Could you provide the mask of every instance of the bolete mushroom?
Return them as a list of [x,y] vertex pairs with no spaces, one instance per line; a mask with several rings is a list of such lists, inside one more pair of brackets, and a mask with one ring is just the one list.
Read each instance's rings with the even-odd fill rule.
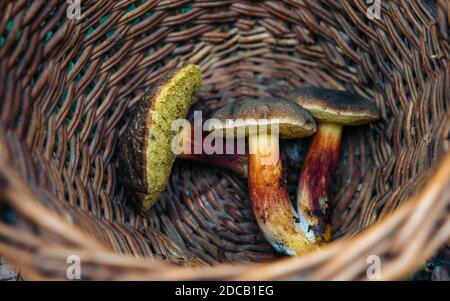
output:
[[133,116],[120,142],[119,162],[122,179],[132,198],[142,210],[147,210],[153,206],[166,187],[176,155],[171,150],[171,141],[177,133],[172,130],[172,121],[185,118],[193,101],[195,95],[201,84],[201,75],[200,68],[195,65],[189,65],[169,73],[151,87],[150,92],[137,105]]
[[252,98],[226,105],[213,114],[211,118],[221,121],[211,127],[212,134],[223,137],[229,130],[234,131],[234,137],[248,136],[249,151],[248,166],[248,181],[251,205],[257,222],[265,237],[275,249],[289,255],[298,255],[317,247],[306,239],[304,233],[298,229],[298,218],[287,191],[285,180],[283,176],[282,166],[279,154],[279,138],[292,139],[312,135],[316,130],[316,125],[314,120],[308,112],[296,104],[285,99]]
[[311,87],[293,90],[287,97],[309,111],[318,123],[318,128],[309,147],[300,176],[297,198],[297,208],[302,229],[308,233],[308,238],[325,242],[331,240],[331,231],[328,208],[328,191],[340,154],[341,138],[343,126],[353,126],[365,124],[380,119],[380,111],[374,103],[365,98],[346,91],[341,91]]

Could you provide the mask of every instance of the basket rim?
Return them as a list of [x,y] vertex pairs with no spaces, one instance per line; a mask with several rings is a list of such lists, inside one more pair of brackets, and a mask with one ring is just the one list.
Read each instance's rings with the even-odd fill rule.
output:
[[[120,279],[177,280],[274,280],[288,279],[299,272],[306,272],[312,268],[321,264],[321,268],[311,274],[306,273],[303,279],[316,280],[345,280],[360,279],[359,275],[365,270],[366,266],[356,265],[351,274],[340,275],[338,270],[358,253],[363,253],[379,244],[384,238],[390,240],[396,239],[398,249],[409,243],[408,259],[410,262],[406,268],[399,265],[405,258],[395,256],[386,263],[390,268],[383,275],[383,280],[396,280],[414,272],[419,265],[433,254],[437,248],[445,244],[449,238],[450,221],[447,216],[435,234],[435,227],[427,227],[421,230],[422,225],[430,225],[427,212],[433,211],[435,215],[441,213],[450,202],[450,198],[441,196],[450,188],[450,151],[431,168],[434,172],[421,191],[388,215],[353,237],[337,240],[319,250],[300,257],[282,258],[269,263],[219,264],[213,266],[191,267],[182,267],[152,259],[117,254],[107,249],[94,238],[87,235],[40,204],[26,186],[0,156],[0,164],[3,171],[10,172],[10,182],[27,193],[21,195],[20,202],[16,197],[8,204],[23,214],[34,216],[39,212],[40,219],[35,218],[35,222],[71,240],[76,247],[70,248],[51,246],[53,255],[58,252],[64,254],[75,253],[113,270],[118,267],[125,268],[130,272]],[[41,280],[42,276],[35,274],[30,266],[30,259],[24,260],[28,253],[9,246],[0,240],[0,254],[19,268],[21,276],[31,280]],[[0,223],[0,235],[12,240],[24,243],[10,227]],[[427,248],[418,253],[417,243],[405,241],[410,236],[429,238]],[[46,245],[46,241],[35,237],[32,244]],[[431,226],[439,225],[436,220]],[[65,231],[71,232],[69,237]],[[65,259],[56,256],[58,260]],[[49,251],[48,247],[43,249]],[[19,252],[22,256],[17,256]]]

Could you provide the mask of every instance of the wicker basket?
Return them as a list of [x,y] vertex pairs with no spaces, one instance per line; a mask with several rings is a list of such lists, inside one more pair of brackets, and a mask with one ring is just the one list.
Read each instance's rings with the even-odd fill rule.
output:
[[[80,19],[76,18],[76,1],[31,1],[0,1],[0,255],[16,265],[24,279],[66,279],[67,257],[75,254],[81,259],[82,279],[367,279],[366,272],[373,254],[380,257],[382,279],[400,279],[412,272],[448,242],[450,235],[450,2],[445,0],[429,1],[381,1],[380,15],[366,15],[377,10],[365,0],[288,0],[276,1],[196,0],[160,0],[136,1],[82,0]],[[332,193],[334,242],[320,251],[296,258],[280,258],[262,238],[249,208],[246,181],[231,173],[186,162],[177,162],[168,187],[161,200],[146,216],[129,209],[117,170],[116,150],[118,139],[125,130],[131,109],[144,94],[146,88],[170,68],[194,62],[202,67],[204,83],[195,109],[211,110],[230,100],[308,85],[350,90],[375,100],[382,112],[383,120],[370,126],[345,130],[342,154]],[[295,188],[307,140],[283,143],[283,158],[292,194]]]

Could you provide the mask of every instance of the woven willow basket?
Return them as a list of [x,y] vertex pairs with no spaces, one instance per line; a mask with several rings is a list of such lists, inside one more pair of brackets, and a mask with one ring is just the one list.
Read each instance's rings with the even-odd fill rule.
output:
[[[82,279],[156,279],[160,280],[223,279],[366,279],[366,271],[374,255],[380,257],[382,279],[403,279],[448,242],[450,237],[450,50],[449,37],[450,1],[381,0],[380,18],[368,19],[369,1],[305,0],[259,1],[208,0],[186,1],[182,0],[138,1],[82,0],[80,19],[67,18],[69,5],[63,1],[0,1],[0,255],[18,267],[23,279],[66,279],[67,257],[75,254],[81,258]],[[132,108],[144,95],[145,89],[170,69],[192,62],[201,66],[204,80],[195,108],[207,112],[231,100],[238,100],[249,95],[281,94],[292,87],[313,86],[350,90],[374,100],[382,111],[382,120],[370,126],[345,130],[341,158],[332,189],[333,243],[319,251],[297,258],[283,258],[276,254],[261,235],[250,210],[246,181],[229,172],[187,162],[176,161],[169,185],[158,204],[146,215],[135,213],[128,205],[117,169],[118,140],[126,128]],[[282,143],[283,163],[293,197],[308,139]]]

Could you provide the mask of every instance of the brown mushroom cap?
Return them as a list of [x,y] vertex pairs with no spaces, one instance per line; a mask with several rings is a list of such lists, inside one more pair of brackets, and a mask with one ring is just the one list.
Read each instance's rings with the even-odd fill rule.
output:
[[228,104],[214,112],[211,118],[219,120],[221,124],[212,126],[208,130],[214,130],[213,134],[220,136],[224,135],[226,130],[234,129],[235,133],[235,137],[247,136],[251,133],[258,133],[258,129],[262,126],[267,126],[269,132],[276,124],[278,127],[280,138],[289,139],[300,138],[314,134],[316,130],[316,123],[310,113],[298,105],[288,100],[281,98],[249,98],[242,101]]
[[287,95],[287,99],[292,100],[310,112],[316,120],[323,122],[335,123],[350,126],[365,124],[379,119],[381,114],[376,104],[366,98],[347,91],[342,91],[312,87],[296,89]]
[[176,133],[171,127],[174,120],[185,118],[194,99],[196,93],[199,89],[201,84],[201,75],[200,68],[195,65],[188,65],[167,74],[150,88],[143,99],[137,105],[126,131],[121,138],[119,158],[121,177],[127,191],[140,208],[147,210],[158,200],[160,195],[164,190],[168,182],[175,156],[171,148],[171,143]]

